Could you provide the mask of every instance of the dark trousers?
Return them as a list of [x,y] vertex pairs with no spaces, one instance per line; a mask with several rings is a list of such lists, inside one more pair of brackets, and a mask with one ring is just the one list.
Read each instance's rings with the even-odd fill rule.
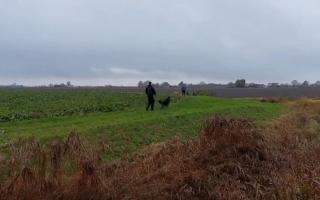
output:
[[153,109],[154,111],[154,105],[155,101],[153,97],[148,97],[148,104],[146,110],[148,111],[150,107],[152,111]]

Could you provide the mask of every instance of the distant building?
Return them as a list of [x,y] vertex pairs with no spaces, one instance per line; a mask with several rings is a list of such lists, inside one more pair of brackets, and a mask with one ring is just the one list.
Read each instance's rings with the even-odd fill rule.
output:
[[160,87],[166,88],[170,88],[171,86],[168,82],[164,82],[160,84]]

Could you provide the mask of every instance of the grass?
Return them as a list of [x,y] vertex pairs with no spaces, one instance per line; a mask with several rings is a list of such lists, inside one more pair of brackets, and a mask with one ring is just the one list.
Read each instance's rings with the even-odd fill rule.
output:
[[18,121],[32,119],[67,116],[84,115],[90,113],[101,113],[117,111],[123,111],[142,104],[142,94],[132,93],[113,92],[101,89],[64,88],[64,89],[33,88],[11,89],[0,88],[0,122],[13,121]]
[[[117,110],[109,112],[94,112],[83,115],[70,115],[27,120],[23,119],[0,123],[2,144],[21,138],[33,136],[37,140],[21,140],[9,146],[6,154],[0,154],[0,199],[61,199],[178,199],[320,199],[320,134],[320,105],[319,101],[305,99],[287,102],[285,107],[280,104],[247,99],[228,99],[203,96],[181,98],[179,101],[176,97],[173,104],[169,108],[152,112],[144,111],[144,102],[129,106],[124,110]],[[107,148],[101,152],[100,145]],[[143,94],[134,94],[142,98]],[[283,107],[285,112],[280,116]],[[177,134],[182,137],[174,138]]]
[[34,140],[22,141],[11,146],[7,158],[0,160],[0,199],[44,199],[48,200],[81,199],[101,200],[106,199],[230,199],[234,200],[253,199],[288,200],[297,199],[320,199],[320,166],[320,141],[319,133],[320,123],[320,104],[307,101],[303,101],[290,107],[292,112],[284,114],[272,122],[258,129],[252,121],[245,119],[214,116],[206,120],[198,136],[187,141],[176,138],[160,144],[151,145],[128,156],[124,156],[118,160],[102,162],[99,153],[85,145],[81,137],[75,133],[70,134],[65,141],[55,141],[45,146]]
[[[93,144],[100,144],[109,146],[109,150],[105,155],[105,159],[111,159],[119,157],[125,153],[130,153],[143,146],[153,143],[165,141],[172,138],[176,135],[180,135],[187,139],[196,136],[200,128],[201,122],[209,116],[215,113],[237,117],[245,117],[257,122],[260,125],[269,120],[276,118],[280,114],[281,108],[280,104],[262,103],[256,100],[242,99],[227,99],[204,96],[188,97],[180,100],[173,98],[174,103],[169,108],[160,110],[158,106],[154,112],[145,112],[145,98],[143,94],[134,94],[123,96],[117,94],[113,99],[124,102],[126,98],[131,99],[137,99],[141,102],[126,103],[130,105],[124,109],[107,112],[95,112],[91,113],[56,117],[44,117],[39,119],[21,120],[0,123],[0,145],[5,146],[10,142],[19,138],[34,137],[44,143],[56,138],[63,138],[72,131],[78,132],[89,141]],[[114,92],[108,94],[114,97]],[[104,90],[102,95],[106,95]],[[75,93],[79,96],[79,91]],[[53,104],[49,101],[49,105]]]

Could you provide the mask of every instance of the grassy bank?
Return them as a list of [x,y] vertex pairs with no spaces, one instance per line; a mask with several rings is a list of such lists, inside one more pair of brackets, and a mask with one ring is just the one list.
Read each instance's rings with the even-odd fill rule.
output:
[[276,117],[280,114],[281,104],[262,103],[256,100],[240,99],[229,99],[201,96],[182,98],[174,98],[174,102],[169,108],[160,110],[158,106],[154,112],[146,112],[144,108],[145,104],[145,99],[143,94],[126,94],[122,96],[119,94],[108,93],[112,96],[108,98],[118,98],[118,100],[123,102],[127,99],[135,99],[136,97],[140,100],[132,102],[125,110],[117,110],[110,112],[95,112],[91,113],[56,117],[45,117],[38,119],[20,120],[0,123],[0,129],[1,133],[0,138],[3,147],[9,142],[19,138],[34,137],[44,143],[57,138],[63,138],[72,131],[78,132],[89,141],[94,143],[108,146],[110,150],[107,154],[106,158],[111,158],[118,157],[125,153],[131,152],[145,145],[158,142],[164,141],[173,137],[176,135],[180,135],[185,138],[192,138],[197,134],[202,121],[209,116],[215,113],[237,117],[246,117],[261,124]]
[[46,199],[50,200],[63,199],[168,199],[261,199],[280,200],[303,199],[320,199],[319,181],[320,177],[319,161],[320,139],[319,135],[320,121],[320,106],[318,101],[305,100],[289,104],[290,112],[285,113],[272,122],[257,129],[255,123],[247,119],[216,116],[207,119],[196,137],[187,141],[180,138],[171,139],[166,142],[150,145],[127,156],[123,156],[119,159],[111,161],[102,161],[100,153],[86,145],[86,140],[77,134],[72,133],[63,141],[55,141],[47,145],[32,140],[19,142],[11,147],[7,155],[0,158],[0,199]]

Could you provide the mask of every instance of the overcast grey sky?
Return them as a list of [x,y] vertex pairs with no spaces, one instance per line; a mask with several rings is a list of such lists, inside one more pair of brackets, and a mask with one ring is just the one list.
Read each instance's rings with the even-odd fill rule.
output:
[[0,85],[14,82],[32,85],[53,83],[70,80],[75,84],[88,85],[103,85],[107,84],[128,85],[136,84],[139,80],[168,81],[175,84],[181,80],[197,83],[201,81],[214,82],[226,82],[241,78],[258,82],[289,82],[294,79],[302,81],[306,79],[313,81],[320,79],[320,0],[314,0],[27,0],[0,0]]

